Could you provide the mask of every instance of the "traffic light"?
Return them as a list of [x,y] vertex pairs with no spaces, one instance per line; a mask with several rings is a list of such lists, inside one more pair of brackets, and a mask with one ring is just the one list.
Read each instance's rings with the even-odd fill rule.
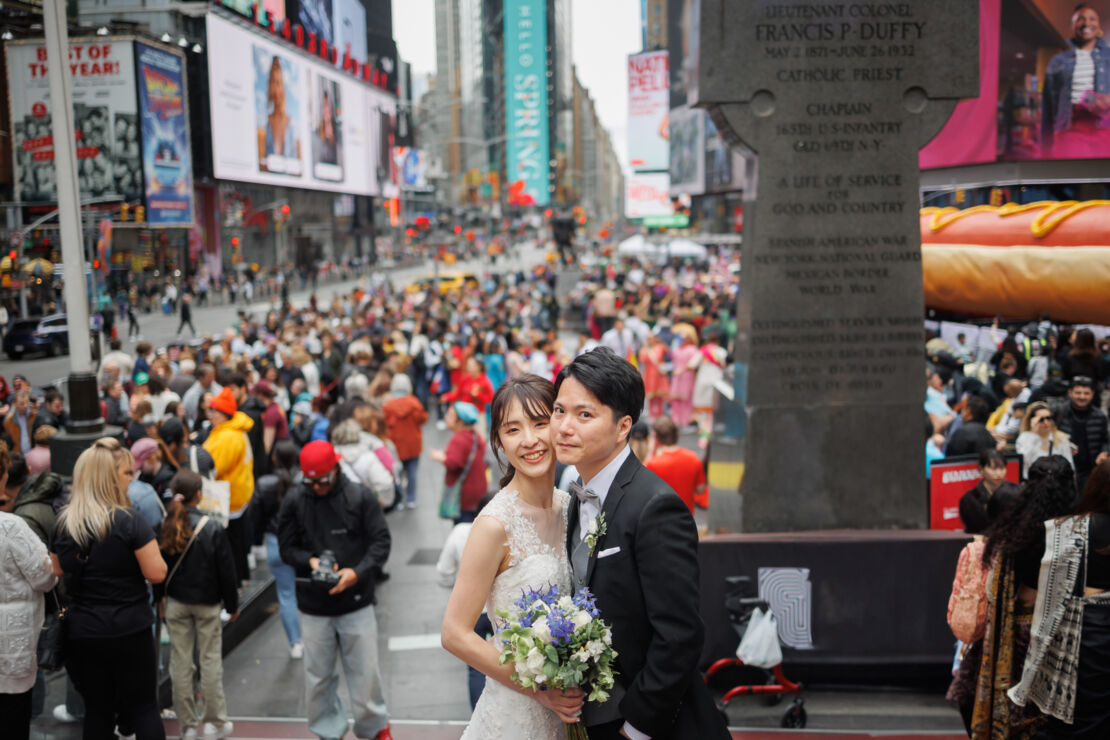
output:
[[135,207],[135,221],[138,223],[145,223],[145,207],[140,205]]
[[288,217],[291,211],[289,204],[283,204],[281,207],[281,212],[283,216]]
[[129,217],[129,212],[130,208],[128,203],[125,202],[120,204],[120,221],[124,222],[128,221]]
[[233,247],[238,248],[238,247],[240,243],[239,237],[235,236],[234,235],[231,239],[231,243]]
[[8,255],[10,259],[14,261],[18,258],[18,254],[17,250],[12,250],[10,251]]

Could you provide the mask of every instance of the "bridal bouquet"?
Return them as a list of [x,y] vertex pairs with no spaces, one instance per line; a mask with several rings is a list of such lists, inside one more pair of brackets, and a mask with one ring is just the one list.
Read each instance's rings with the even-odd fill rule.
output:
[[[593,596],[587,588],[573,595],[561,595],[555,584],[540,592],[529,588],[510,608],[496,611],[507,624],[498,634],[501,645],[500,664],[512,662],[514,667],[513,680],[523,687],[539,690],[549,687],[559,690],[581,688],[587,692],[588,701],[605,702],[614,684],[614,662],[617,655],[611,644],[611,628],[601,618]],[[580,723],[566,725],[566,738],[587,738],[585,729]]]

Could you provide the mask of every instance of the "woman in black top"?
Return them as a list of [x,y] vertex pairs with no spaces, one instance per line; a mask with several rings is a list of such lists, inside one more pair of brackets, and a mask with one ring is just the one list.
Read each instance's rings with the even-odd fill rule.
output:
[[1028,648],[1040,563],[1045,541],[1045,520],[1070,514],[1075,496],[1075,474],[1067,460],[1057,454],[1035,461],[1015,505],[1004,512],[987,528],[983,562],[989,569],[986,585],[988,602],[985,637],[968,648],[948,695],[959,707],[972,737],[1032,738],[1044,721],[1035,707],[1018,707],[1009,700],[1005,692],[1020,679],[1024,660]]
[[982,477],[978,484],[963,495],[959,505],[960,517],[964,525],[964,531],[969,534],[981,534],[1006,510],[1016,503],[1020,490],[1017,485],[1005,479],[1006,469],[1006,459],[998,449],[989,449],[981,452],[979,456],[979,471]]
[[156,660],[151,631],[153,620],[147,583],[160,583],[168,572],[152,530],[140,514],[130,508],[126,490],[135,469],[131,453],[113,438],[101,438],[81,454],[75,465],[71,501],[60,513],[53,533],[51,550],[64,579],[70,602],[67,614],[67,672],[86,703],[83,736],[87,738],[112,738],[117,716],[121,725],[132,729],[138,740],[161,740],[165,737],[156,697]]

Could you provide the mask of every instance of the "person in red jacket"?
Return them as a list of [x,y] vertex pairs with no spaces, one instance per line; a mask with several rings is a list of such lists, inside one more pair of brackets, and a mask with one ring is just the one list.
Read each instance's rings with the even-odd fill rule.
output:
[[422,425],[428,420],[428,413],[417,397],[413,395],[411,379],[405,373],[399,373],[393,376],[390,387],[391,397],[383,406],[383,410],[389,439],[393,442],[403,466],[407,481],[404,501],[400,504],[400,508],[415,508],[416,488],[419,459],[423,448]]
[[472,404],[478,409],[480,415],[484,413],[487,406],[492,402],[494,391],[485,371],[482,361],[476,356],[467,357],[464,371],[459,377],[454,389],[442,397],[447,402],[462,401]]
[[484,363],[476,356],[472,355],[465,360],[464,371],[459,377],[453,390],[442,397],[445,402],[463,401],[471,404],[477,408],[479,415],[478,430],[484,432],[485,420],[485,410],[492,401],[494,394],[494,390],[485,372]]
[[487,491],[487,466],[484,453],[484,441],[474,428],[479,419],[478,409],[471,403],[457,401],[448,408],[446,419],[448,429],[454,433],[445,451],[433,450],[428,453],[432,459],[443,463],[446,469],[445,486],[452,486],[469,466],[467,474],[460,491],[460,514],[454,523],[473,522],[476,516],[479,501]]
[[706,473],[702,460],[697,454],[678,445],[679,431],[677,425],[670,417],[664,416],[656,420],[653,425],[657,445],[655,454],[644,463],[646,467],[657,475],[675,491],[693,514],[695,504],[703,508],[708,507],[708,494]]

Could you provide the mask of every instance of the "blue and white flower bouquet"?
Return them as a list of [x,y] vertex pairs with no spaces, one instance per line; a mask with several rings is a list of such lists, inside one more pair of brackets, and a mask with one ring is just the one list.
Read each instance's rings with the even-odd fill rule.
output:
[[[512,662],[514,667],[513,680],[524,688],[565,690],[579,688],[586,692],[588,701],[605,702],[614,684],[614,665],[617,654],[613,647],[610,627],[600,616],[594,597],[587,588],[573,595],[561,595],[556,584],[538,592],[529,588],[511,608],[498,610],[497,614],[506,623],[497,636],[501,647],[500,664]],[[580,724],[566,724],[566,737],[572,739],[587,738],[585,728]]]

